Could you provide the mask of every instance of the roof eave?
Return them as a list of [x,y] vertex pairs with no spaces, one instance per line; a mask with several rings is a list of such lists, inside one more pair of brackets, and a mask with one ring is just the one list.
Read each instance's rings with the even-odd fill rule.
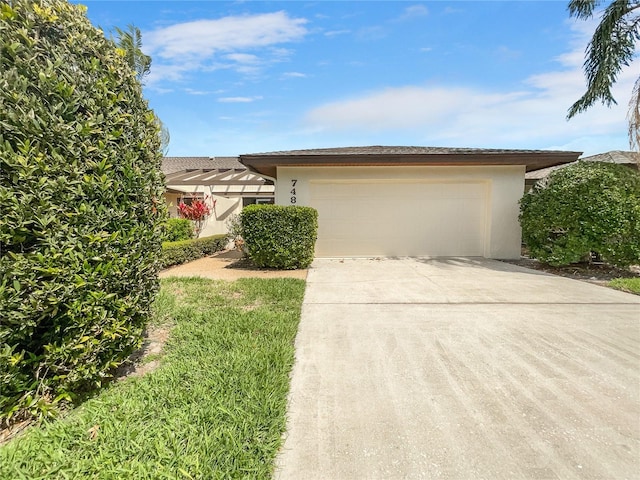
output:
[[259,154],[243,155],[239,157],[240,162],[256,173],[276,178],[278,166],[426,166],[507,166],[522,165],[526,167],[526,171],[530,171],[573,162],[577,160],[582,152],[552,152],[546,153],[541,151],[533,153],[529,152],[518,153],[436,154],[392,154],[378,155],[374,154],[290,155],[263,155]]

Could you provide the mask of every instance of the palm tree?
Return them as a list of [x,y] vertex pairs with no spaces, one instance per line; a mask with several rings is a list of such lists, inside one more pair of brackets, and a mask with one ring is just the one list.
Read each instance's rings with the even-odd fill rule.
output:
[[143,78],[150,73],[150,66],[153,59],[142,52],[142,36],[140,30],[130,23],[125,32],[116,26],[118,37],[116,43],[118,47],[124,51],[127,62],[133,69],[136,72],[138,80],[142,83]]
[[[568,119],[586,110],[599,101],[607,107],[617,103],[612,94],[611,89],[623,67],[628,66],[634,56],[636,43],[640,38],[640,0],[613,0],[605,9],[598,25],[587,47],[584,70],[587,81],[587,89],[583,96],[572,105],[568,112]],[[632,149],[640,149],[640,76],[636,81],[631,97],[628,114],[630,144]],[[593,17],[595,10],[602,4],[604,0],[570,0],[568,7],[571,17],[585,20]]]
[[[150,73],[150,69],[152,58],[142,52],[142,36],[140,30],[135,25],[129,24],[126,31],[116,27],[118,37],[115,43],[124,52],[127,62],[136,73],[139,82],[142,84],[145,77]],[[170,140],[170,135],[168,129],[156,114],[156,120],[158,125],[162,151],[166,156]]]

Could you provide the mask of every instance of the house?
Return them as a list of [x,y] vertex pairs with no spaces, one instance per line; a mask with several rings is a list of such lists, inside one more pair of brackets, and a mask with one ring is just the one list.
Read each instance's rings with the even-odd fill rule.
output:
[[162,161],[162,170],[165,175],[166,191],[165,196],[171,217],[177,217],[177,206],[179,202],[190,203],[196,199],[204,200],[209,205],[211,212],[200,235],[205,236],[227,232],[226,223],[231,216],[240,212],[244,206],[254,203],[273,203],[275,187],[273,181],[251,172],[234,157],[164,157]]
[[297,150],[241,155],[239,161],[260,176],[276,179],[275,203],[282,205],[304,205],[314,207],[320,213],[316,257],[377,256],[480,256],[490,258],[520,258],[521,230],[518,220],[519,208],[518,202],[524,191],[525,172],[532,171],[576,161],[581,152],[553,151],[371,146],[327,149]]
[[[599,154],[578,159],[577,161],[615,163],[624,165],[631,168],[640,169],[640,156],[637,152],[627,151],[610,151],[605,153]],[[536,184],[546,179],[552,172],[572,164],[573,163],[559,165],[529,172],[525,174],[525,190],[528,191]]]

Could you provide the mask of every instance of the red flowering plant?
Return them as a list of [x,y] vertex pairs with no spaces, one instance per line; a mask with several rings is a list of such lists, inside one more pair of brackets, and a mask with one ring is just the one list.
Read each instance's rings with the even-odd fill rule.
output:
[[184,218],[193,221],[195,237],[198,238],[203,228],[207,218],[211,214],[211,209],[207,202],[207,197],[203,199],[194,199],[188,204],[181,201],[178,203],[177,208],[178,214],[180,218]]

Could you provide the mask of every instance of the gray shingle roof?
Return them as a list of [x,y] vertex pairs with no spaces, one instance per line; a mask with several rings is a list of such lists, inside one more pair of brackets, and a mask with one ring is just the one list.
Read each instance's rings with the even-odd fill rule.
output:
[[252,170],[269,177],[276,177],[278,166],[404,166],[429,165],[436,166],[495,165],[525,165],[528,171],[574,161],[582,153],[564,151],[463,148],[405,146],[361,146],[357,147],[327,148],[270,152],[241,155],[239,160]]
[[459,155],[470,154],[498,154],[521,153],[533,154],[538,153],[542,154],[559,153],[559,152],[548,150],[525,150],[503,149],[461,148],[435,147],[405,146],[361,146],[359,147],[348,147],[309,149],[267,152],[242,155],[242,157],[253,156],[304,156],[327,155],[435,155],[439,154],[448,155],[455,154]]
[[636,163],[640,160],[640,156],[637,152],[629,151],[610,151],[605,153],[604,153],[582,158],[578,161],[592,161],[612,163],[623,164],[631,164]]
[[186,170],[219,169],[227,169],[246,170],[247,167],[243,165],[238,161],[238,157],[163,157],[162,162],[162,172],[166,175]]
[[[637,152],[627,151],[611,151],[604,153],[581,158],[577,161],[615,163],[619,164],[630,165],[637,164],[640,158],[640,156]],[[546,178],[549,175],[554,171],[561,169],[573,164],[574,162],[566,164],[560,165],[533,171],[526,173],[525,178],[528,181],[534,181]]]

